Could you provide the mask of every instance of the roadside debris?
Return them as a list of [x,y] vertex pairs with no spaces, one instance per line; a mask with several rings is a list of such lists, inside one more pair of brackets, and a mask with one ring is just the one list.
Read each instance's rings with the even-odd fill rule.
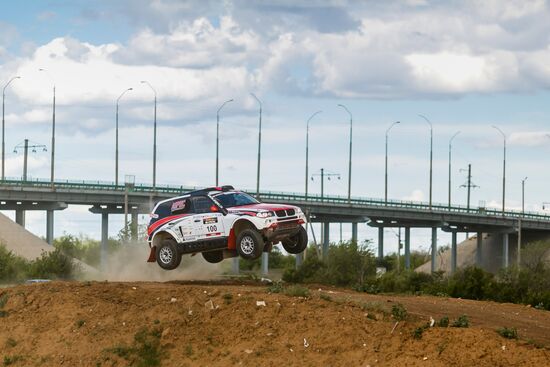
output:
[[256,306],[260,307],[260,306],[264,307],[266,306],[266,302],[262,300],[263,301],[256,301]]

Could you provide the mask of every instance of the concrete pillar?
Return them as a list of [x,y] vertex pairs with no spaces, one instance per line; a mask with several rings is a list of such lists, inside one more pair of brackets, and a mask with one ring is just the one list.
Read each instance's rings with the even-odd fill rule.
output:
[[295,255],[295,266],[297,270],[302,264],[303,262],[303,253],[300,253]]
[[410,227],[405,227],[405,269],[409,270],[411,266],[410,259]]
[[483,233],[481,232],[477,232],[477,237],[476,256],[476,266],[478,267],[482,267],[482,251]]
[[107,258],[108,236],[108,213],[102,213],[101,216],[102,221],[101,222],[101,243],[100,258],[101,270],[105,270],[107,262]]
[[322,252],[323,260],[327,260],[329,246],[330,228],[330,224],[331,223],[327,222],[323,224],[323,250]]
[[457,232],[453,230],[452,235],[451,254],[451,274],[453,274],[456,272],[457,264]]
[[138,239],[138,213],[134,211],[131,214],[131,225],[130,229],[131,237],[132,241],[137,241]]
[[240,258],[238,256],[233,258],[232,269],[233,274],[239,274],[239,260]]
[[48,244],[53,245],[54,233],[54,211],[52,210],[47,210],[46,213],[46,239]]
[[431,271],[432,273],[436,271],[436,265],[437,245],[437,227],[432,227],[431,236]]
[[268,275],[269,269],[269,253],[267,252],[262,252],[261,261],[261,271],[262,275]]
[[503,262],[502,264],[503,268],[508,268],[509,264],[509,235],[508,233],[504,233],[503,236]]
[[352,222],[352,242],[357,243],[358,239],[358,223],[356,222]]
[[25,211],[20,209],[17,209],[16,212],[16,223],[22,226],[23,227],[25,227]]
[[384,227],[379,227],[378,230],[378,260],[383,260],[384,254],[383,256],[384,250]]

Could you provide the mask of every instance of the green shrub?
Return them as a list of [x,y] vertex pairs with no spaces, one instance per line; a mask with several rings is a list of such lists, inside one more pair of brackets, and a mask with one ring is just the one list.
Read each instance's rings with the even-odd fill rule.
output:
[[5,283],[13,283],[20,282],[24,280],[26,276],[26,270],[28,266],[28,262],[23,258],[13,254],[11,251],[7,250],[4,245],[0,244],[0,282]]
[[462,328],[468,328],[469,326],[469,319],[467,315],[460,315],[458,319],[453,322],[451,326],[453,327]]
[[448,292],[452,297],[457,297],[470,299],[481,300],[489,298],[491,294],[491,290],[494,288],[493,277],[491,273],[487,272],[480,268],[472,266],[460,269],[449,279]]
[[449,319],[446,315],[439,320],[437,324],[439,327],[443,327],[445,328],[449,326]]
[[73,263],[72,259],[65,255],[58,248],[50,252],[43,252],[40,257],[31,262],[28,271],[28,277],[33,278],[56,279],[70,279],[75,276],[78,270],[77,265]]
[[509,339],[517,339],[518,337],[517,330],[514,328],[512,328],[505,327],[497,329],[497,333],[503,337]]
[[293,285],[284,289],[284,294],[294,297],[304,297],[304,298],[309,296],[309,289],[305,287],[298,285]]
[[402,304],[398,303],[394,305],[393,304],[391,312],[393,314],[392,315],[396,320],[401,321],[405,320],[407,317],[408,313],[404,306]]

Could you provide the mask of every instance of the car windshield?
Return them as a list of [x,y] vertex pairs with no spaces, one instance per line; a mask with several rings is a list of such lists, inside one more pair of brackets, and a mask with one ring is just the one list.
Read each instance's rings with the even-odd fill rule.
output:
[[249,195],[241,192],[230,192],[217,195],[215,198],[223,207],[228,208],[239,206],[249,205],[253,204],[257,204],[260,202],[255,199]]

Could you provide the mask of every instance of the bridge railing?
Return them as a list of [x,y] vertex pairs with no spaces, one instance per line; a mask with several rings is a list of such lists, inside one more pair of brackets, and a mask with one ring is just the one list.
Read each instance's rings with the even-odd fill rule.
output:
[[[450,206],[445,204],[437,203],[430,204],[423,202],[396,200],[386,200],[364,197],[357,197],[353,196],[348,200],[347,196],[334,195],[324,196],[317,194],[309,194],[307,196],[303,193],[270,191],[261,191],[260,198],[264,200],[277,200],[293,202],[297,201],[318,204],[329,204],[376,207],[385,208],[407,209],[419,211],[468,214],[512,218],[521,218],[533,220],[550,220],[550,215],[536,212],[526,212],[509,210],[504,212],[495,208],[477,208],[454,204]],[[117,186],[113,182],[96,180],[56,180],[55,185],[56,189],[102,190],[109,191],[125,191],[124,183]],[[157,185],[154,189],[152,185],[139,183],[132,186],[132,192],[170,194],[177,195],[202,188],[203,187],[167,185]],[[22,187],[28,186],[34,188],[52,188],[49,180],[31,178],[24,181],[19,178],[8,178],[0,183],[5,186]],[[253,190],[242,190],[253,194]]]

